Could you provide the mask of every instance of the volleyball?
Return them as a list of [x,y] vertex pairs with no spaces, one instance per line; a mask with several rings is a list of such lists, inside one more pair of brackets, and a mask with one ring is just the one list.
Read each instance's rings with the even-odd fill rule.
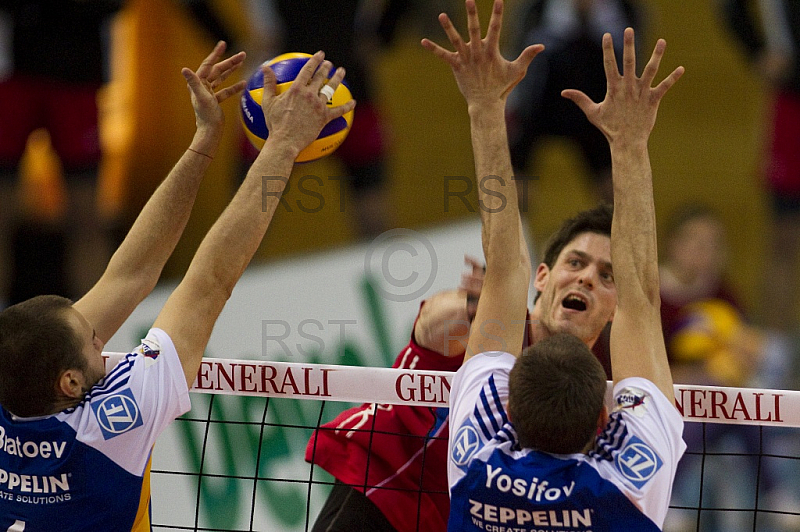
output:
[[[240,99],[241,119],[246,136],[259,151],[263,146],[269,134],[261,106],[263,91],[263,74],[260,67],[252,74]],[[354,111],[350,111],[343,116],[335,119],[325,125],[317,139],[298,154],[295,162],[306,162],[315,160],[333,153],[344,141],[352,125]],[[266,62],[275,73],[277,84],[277,94],[281,94],[289,88],[301,69],[312,55],[304,53],[285,53]],[[336,89],[328,102],[328,106],[339,106],[349,101],[353,97],[344,81]],[[331,77],[335,70],[331,68]]]

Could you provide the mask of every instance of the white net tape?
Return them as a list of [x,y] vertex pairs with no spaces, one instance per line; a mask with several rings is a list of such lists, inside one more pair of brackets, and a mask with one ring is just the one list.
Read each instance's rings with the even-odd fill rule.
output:
[[[433,407],[447,406],[453,372],[367,367],[209,358],[204,358],[192,391],[199,393],[304,399]],[[732,424],[791,427],[800,427],[800,391],[685,385],[675,384],[676,405],[686,421],[695,421]],[[107,369],[113,368],[124,355],[120,353],[105,353]]]

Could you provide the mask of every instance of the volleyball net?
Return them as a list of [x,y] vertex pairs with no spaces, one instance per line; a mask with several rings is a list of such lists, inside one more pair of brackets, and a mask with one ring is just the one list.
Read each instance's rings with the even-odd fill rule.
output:
[[[207,358],[203,361],[192,391],[193,410],[177,420],[162,436],[154,449],[151,475],[153,529],[157,531],[180,530],[207,531],[309,531],[335,480],[321,468],[305,460],[306,445],[315,430],[348,408],[368,402],[373,420],[388,410],[381,405],[401,405],[425,408],[447,408],[453,372]],[[675,385],[676,405],[686,421],[685,437],[688,448],[679,468],[665,531],[800,530],[800,391]],[[398,438],[446,438],[446,433],[440,436],[397,434]],[[370,432],[375,423],[364,423],[351,430]],[[106,365],[113,366],[121,355],[110,353]],[[440,474],[445,475],[445,465],[439,464]],[[362,489],[382,489],[365,484]]]

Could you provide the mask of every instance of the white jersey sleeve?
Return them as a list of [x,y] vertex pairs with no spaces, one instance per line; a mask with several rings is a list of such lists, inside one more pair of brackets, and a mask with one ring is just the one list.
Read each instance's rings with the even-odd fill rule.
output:
[[67,411],[57,415],[76,430],[78,440],[112,459],[118,466],[137,476],[142,474],[149,458],[150,451],[159,435],[175,418],[188,411],[191,407],[189,393],[182,366],[172,340],[163,330],[153,328],[136,349],[124,357],[108,375],[91,389],[82,403],[73,412]]
[[126,356],[88,392],[79,404],[53,415],[34,418],[17,418],[0,407],[0,530],[76,530],[114,532],[149,529],[149,503],[150,487],[147,475],[149,459],[156,439],[170,422],[190,408],[188,389],[182,366],[170,337],[162,330],[152,329],[140,346]]
[[589,458],[602,477],[612,482],[646,515],[661,528],[667,512],[677,465],[686,448],[682,438],[683,420],[673,403],[651,381],[640,378],[628,378],[616,384],[613,393],[615,405],[608,424],[602,434],[598,436],[594,449],[589,453]]
[[505,407],[508,397],[508,376],[517,358],[508,353],[495,351],[478,354],[469,359],[457,372],[453,382],[450,394],[450,433],[448,455],[448,482],[450,489],[464,476],[472,459],[478,451],[503,430],[508,421]]

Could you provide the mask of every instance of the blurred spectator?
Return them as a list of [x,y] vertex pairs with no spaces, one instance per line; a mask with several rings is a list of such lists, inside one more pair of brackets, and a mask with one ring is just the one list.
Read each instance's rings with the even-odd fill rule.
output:
[[[660,270],[662,309],[662,324],[675,383],[739,387],[755,386],[783,387],[790,347],[782,336],[767,333],[748,324],[724,278],[728,255],[725,230],[721,221],[713,211],[703,205],[686,205],[674,213],[667,226],[663,258]],[[756,478],[760,448],[760,436],[758,427],[707,423],[687,423],[684,430],[687,452],[679,465],[673,492],[673,506],[697,506],[700,500],[700,485],[704,485],[702,499],[704,508],[753,508],[755,494],[729,487],[744,485],[746,480]],[[751,527],[752,515],[744,512],[703,512],[702,530],[714,531],[743,530]],[[697,515],[695,511],[672,510],[664,526],[667,531],[695,530]],[[782,497],[786,494],[776,489],[787,484],[776,482],[776,467],[764,460],[759,487],[772,498]],[[778,435],[771,443],[773,451],[780,443]],[[710,455],[707,453],[735,453],[728,456]],[[742,484],[734,480],[742,474]]]
[[771,96],[768,127],[768,143],[761,171],[769,194],[772,220],[770,248],[767,255],[767,265],[763,279],[761,311],[764,327],[796,335],[800,321],[800,213],[800,102],[800,7],[800,2],[793,0],[723,0],[724,15],[726,21],[746,53],[755,70],[768,86]]
[[[709,208],[699,205],[687,205],[677,210],[669,220],[666,232],[665,249],[660,270],[662,309],[662,324],[673,370],[675,382],[691,384],[712,384],[712,379],[717,384],[742,385],[742,380],[738,379],[736,384],[715,379],[708,375],[700,376],[706,369],[694,367],[702,362],[694,347],[684,340],[687,334],[686,329],[705,329],[710,334],[723,327],[707,321],[716,315],[723,315],[731,321],[731,316],[739,312],[739,305],[724,277],[728,254],[723,224]],[[675,353],[671,346],[674,338],[679,331],[683,333],[680,353]],[[726,342],[731,335],[726,327]]]
[[[98,202],[98,172],[102,156],[98,120],[98,92],[108,79],[112,19],[125,4],[124,0],[0,0],[0,170],[0,196],[4,201],[0,214],[0,307],[41,294],[59,294],[78,299],[99,278],[115,244],[116,221],[105,218]],[[20,164],[30,136],[36,130],[47,133],[57,160],[65,191],[63,208],[57,201],[36,202],[47,207],[28,213],[22,207],[29,191],[20,186]],[[230,39],[208,0],[178,0],[199,25],[216,39]]]
[[[122,0],[64,1],[36,0],[2,0],[0,8],[10,34],[4,43],[5,70],[0,73],[0,195],[5,202],[0,212],[0,304],[22,300],[37,294],[55,292],[78,298],[96,281],[109,257],[112,244],[107,224],[102,222],[96,199],[97,173],[101,155],[98,131],[97,92],[104,80],[104,33],[109,19],[122,5]],[[44,127],[49,133],[51,144],[60,161],[65,181],[67,206],[54,222],[40,221],[20,227],[21,214],[18,193],[20,164],[30,133]],[[42,256],[32,263],[29,251],[38,253]],[[13,246],[21,249],[14,259]]]
[[542,137],[564,137],[576,143],[588,168],[595,196],[600,202],[613,203],[610,151],[604,135],[590,123],[576,106],[561,96],[563,89],[580,89],[597,103],[605,97],[606,79],[603,66],[601,41],[603,33],[610,32],[614,38],[616,57],[621,66],[622,54],[622,33],[626,27],[633,27],[638,32],[641,26],[640,13],[633,1],[625,0],[527,0],[518,8],[516,37],[512,39],[510,56],[515,56],[528,45],[542,43],[546,48],[530,66],[526,76],[509,97],[507,107],[512,163],[518,176],[523,176],[532,163],[532,155]]

